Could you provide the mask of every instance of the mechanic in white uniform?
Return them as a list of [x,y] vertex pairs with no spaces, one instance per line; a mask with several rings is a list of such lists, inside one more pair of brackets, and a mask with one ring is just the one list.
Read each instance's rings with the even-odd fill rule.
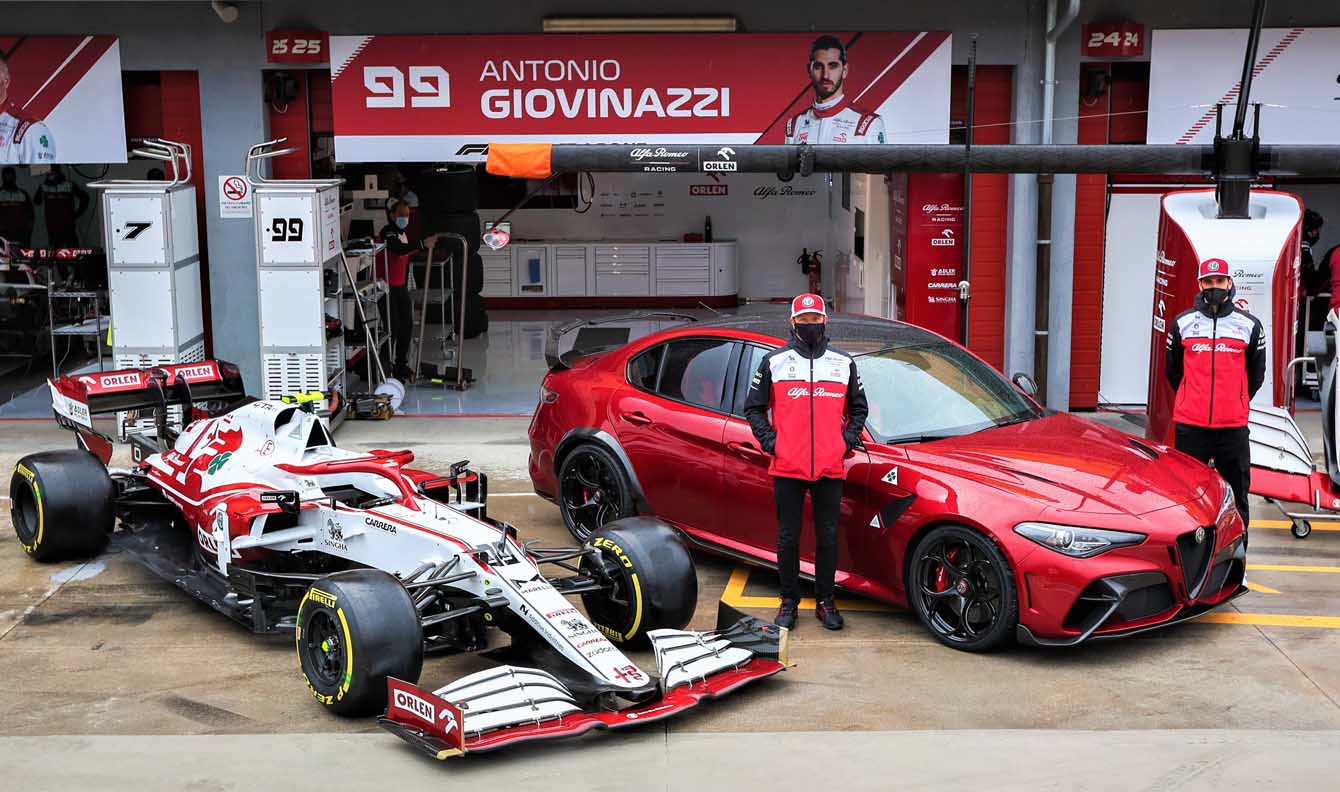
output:
[[55,142],[51,132],[40,120],[28,116],[9,99],[10,74],[7,62],[0,56],[0,163],[36,165],[55,162]]
[[833,144],[854,143],[881,144],[886,142],[884,122],[879,115],[852,104],[844,96],[843,87],[847,74],[847,51],[841,41],[832,35],[824,35],[815,40],[810,51],[808,70],[814,93],[812,106],[789,120],[786,126],[786,144]]

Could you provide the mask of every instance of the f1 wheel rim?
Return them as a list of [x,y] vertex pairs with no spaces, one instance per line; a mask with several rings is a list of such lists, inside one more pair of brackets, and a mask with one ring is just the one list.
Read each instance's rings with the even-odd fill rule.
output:
[[607,523],[620,517],[621,486],[616,473],[601,457],[590,451],[578,449],[564,466],[560,487],[564,513],[575,536],[583,541]]
[[951,533],[924,546],[915,563],[913,598],[924,621],[933,632],[949,643],[972,644],[985,639],[995,631],[1005,614],[1003,571],[983,549],[970,539]]
[[339,686],[345,673],[346,648],[344,644],[344,634],[331,612],[324,610],[317,610],[312,614],[308,623],[303,632],[304,650],[308,660],[308,665],[315,680],[325,687],[334,688]]

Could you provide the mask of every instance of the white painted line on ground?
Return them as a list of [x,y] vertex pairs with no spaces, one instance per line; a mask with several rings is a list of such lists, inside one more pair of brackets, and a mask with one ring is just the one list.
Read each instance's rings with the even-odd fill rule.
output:
[[539,497],[537,493],[531,492],[488,492],[488,498],[503,497]]

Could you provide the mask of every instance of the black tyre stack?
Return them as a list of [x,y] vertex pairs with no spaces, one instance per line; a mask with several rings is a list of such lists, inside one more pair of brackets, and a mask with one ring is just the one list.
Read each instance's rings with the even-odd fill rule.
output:
[[[460,240],[446,237],[440,241],[435,256],[451,256],[450,272],[453,284],[459,285],[458,291],[466,295],[463,335],[472,339],[488,329],[487,309],[481,294],[483,286],[483,263],[479,253],[483,226],[478,213],[480,193],[477,172],[473,167],[461,166],[445,170],[429,170],[420,175],[417,186],[424,234],[443,233],[456,234],[466,239],[467,256],[462,261]],[[457,323],[461,307],[453,300],[450,310],[453,324]]]

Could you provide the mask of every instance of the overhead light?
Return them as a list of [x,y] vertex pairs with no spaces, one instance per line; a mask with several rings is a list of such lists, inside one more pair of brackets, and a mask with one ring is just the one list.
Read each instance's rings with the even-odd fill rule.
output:
[[221,21],[225,23],[234,23],[239,17],[239,10],[236,4],[232,2],[222,2],[219,0],[213,0],[211,3],[212,8]]
[[543,32],[550,33],[657,33],[682,32],[713,33],[736,32],[738,28],[737,20],[731,16],[710,16],[706,17],[548,17],[543,20]]

